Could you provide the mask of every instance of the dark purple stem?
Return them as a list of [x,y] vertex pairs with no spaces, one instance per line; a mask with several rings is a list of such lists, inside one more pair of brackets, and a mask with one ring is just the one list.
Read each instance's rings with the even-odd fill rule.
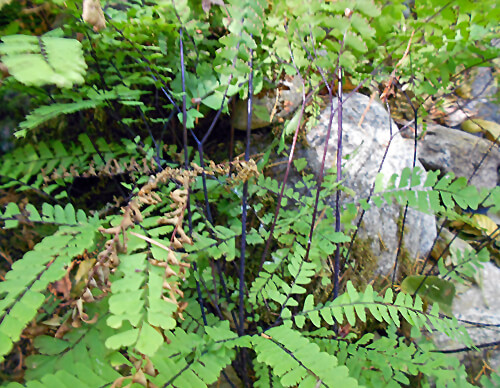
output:
[[[245,285],[244,281],[245,269],[246,237],[247,206],[248,186],[248,182],[246,181],[243,186],[242,205],[242,228],[239,273],[239,323],[238,334],[242,337],[244,334],[244,307]],[[247,120],[246,146],[244,159],[247,163],[250,158],[250,147],[251,125],[252,120],[253,98],[253,50],[249,49],[250,57],[250,70],[248,88]]]
[[[184,163],[185,168],[189,169],[188,141],[186,121],[187,123],[186,103],[185,76],[184,48],[183,45],[183,30],[181,27],[180,32],[180,47],[181,69],[182,91],[183,92],[182,99],[182,110],[183,118],[182,122],[183,128]],[[207,325],[207,321],[199,282],[196,278],[196,286],[198,299],[204,324]],[[190,203],[190,190],[188,186],[187,205],[189,228],[189,235],[192,236],[192,217]],[[193,268],[195,272],[198,272],[197,263],[193,261]]]
[[[339,65],[338,74],[338,133],[336,166],[337,172],[336,181],[340,186],[342,170],[342,135],[343,131],[342,124],[342,115],[343,111],[342,102],[343,95],[342,94],[342,67]],[[340,265],[340,245],[337,242],[334,260],[334,288],[333,297],[334,301],[338,297],[339,289]],[[335,220],[335,232],[339,233],[341,228],[340,215],[340,204],[341,190],[337,188],[336,195]]]

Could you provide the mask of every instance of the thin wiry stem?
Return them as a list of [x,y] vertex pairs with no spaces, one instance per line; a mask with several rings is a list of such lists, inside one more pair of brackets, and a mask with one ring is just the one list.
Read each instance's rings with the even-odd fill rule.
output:
[[[245,335],[244,325],[245,321],[245,308],[244,304],[245,298],[245,271],[246,261],[245,263],[246,247],[247,209],[248,185],[248,181],[245,181],[243,185],[242,204],[242,227],[239,272],[239,319],[238,334],[241,336]],[[244,158],[247,163],[250,159],[250,145],[253,103],[253,50],[249,49],[250,58],[249,63],[250,71],[248,85],[247,121],[246,142],[245,154]],[[249,386],[247,367],[247,353],[245,348],[242,348],[240,353],[241,357],[241,365],[243,374],[244,386]]]
[[[336,165],[337,173],[336,180],[337,184],[340,184],[342,175],[342,136],[343,132],[342,123],[342,115],[343,111],[342,102],[342,67],[339,65],[338,74],[338,132]],[[334,263],[334,286],[333,297],[334,301],[338,297],[339,289],[340,265],[340,244],[337,243],[335,252]],[[335,220],[335,232],[339,233],[341,228],[340,215],[340,208],[341,190],[337,190],[336,193]]]
[[[245,265],[246,243],[246,230],[247,208],[248,186],[248,182],[245,182],[243,186],[242,205],[242,226],[240,259],[239,274],[239,334],[244,336],[244,283]],[[245,155],[244,159],[248,162],[250,158],[250,144],[251,128],[253,104],[253,59],[252,61],[253,50],[250,50],[250,70],[248,90],[247,117],[247,126]]]
[[[180,49],[181,69],[182,91],[183,92],[182,99],[182,116],[183,136],[184,158],[184,165],[187,170],[189,167],[188,141],[187,130],[186,94],[185,85],[185,66],[184,57],[183,34],[183,29],[181,28],[179,32],[180,36]],[[199,281],[196,278],[196,286],[198,299],[204,324],[207,325],[207,320]],[[192,223],[192,216],[190,202],[190,189],[188,186],[187,201],[187,205],[189,228],[189,234],[191,237],[193,228]],[[197,262],[193,262],[193,268],[195,272],[198,272]]]

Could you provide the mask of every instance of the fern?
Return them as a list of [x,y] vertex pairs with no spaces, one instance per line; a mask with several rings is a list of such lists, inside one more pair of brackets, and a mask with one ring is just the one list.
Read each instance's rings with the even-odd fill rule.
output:
[[[41,234],[44,238],[22,256],[14,246],[1,250],[2,258],[18,257],[0,285],[0,353],[7,370],[27,370],[15,378],[28,386],[211,386],[227,380],[230,385],[278,387],[441,385],[465,386],[466,372],[456,357],[439,352],[427,337],[438,330],[474,349],[468,334],[450,314],[454,283],[475,275],[475,269],[495,255],[485,250],[458,252],[440,260],[420,290],[414,285],[425,278],[410,276],[380,294],[370,285],[357,291],[352,284],[360,284],[356,265],[340,275],[336,266],[348,248],[358,210],[393,202],[435,215],[475,224],[465,212],[485,207],[499,211],[500,189],[478,190],[461,178],[411,168],[391,177],[377,176],[372,197],[359,198],[329,171],[319,179],[305,171],[306,159],[290,160],[287,169],[295,167],[294,187],[282,187],[275,175],[273,158],[285,156],[287,136],[299,137],[301,112],[285,124],[280,137],[278,123],[273,130],[271,145],[261,154],[225,162],[225,150],[212,152],[230,133],[220,113],[229,113],[235,99],[252,99],[271,90],[279,96],[285,78],[301,75],[307,89],[306,126],[312,125],[325,104],[335,106],[330,88],[347,80],[356,88],[384,88],[386,97],[397,79],[403,92],[412,92],[415,112],[440,84],[452,86],[462,69],[497,56],[499,50],[488,43],[496,34],[494,1],[483,0],[480,5],[489,12],[479,13],[465,1],[443,5],[429,0],[410,6],[415,17],[404,17],[405,2],[369,0],[346,2],[238,0],[193,2],[179,1],[109,3],[105,8],[106,28],[90,30],[77,6],[65,5],[61,29],[42,36],[47,20],[31,30],[37,11],[6,26],[0,22],[0,34],[27,34],[3,37],[0,54],[12,77],[3,83],[6,93],[14,90],[34,96],[16,135],[28,137],[0,160],[0,189],[10,189],[0,213],[9,241]],[[110,177],[123,191],[119,209],[97,195],[91,209],[78,209],[68,187],[78,178]],[[39,133],[50,131],[54,121],[79,136],[75,143],[58,139],[39,141]],[[47,295],[61,284],[66,281],[67,296]],[[61,1],[49,4],[50,15],[59,16]],[[342,279],[339,295],[332,301],[328,293]],[[50,196],[56,205],[41,202],[32,192]],[[234,136],[235,154],[242,152],[241,136]],[[340,202],[333,210],[331,197],[338,194]],[[11,368],[16,360],[25,360],[21,368]],[[494,385],[497,375],[482,381]],[[78,34],[78,40],[59,38]]]
[[15,263],[0,285],[0,292],[2,299],[0,306],[0,357],[4,357],[11,349],[13,343],[19,340],[21,333],[26,326],[35,316],[39,307],[43,304],[45,297],[44,293],[49,284],[62,278],[67,273],[67,269],[73,257],[83,253],[86,249],[92,250],[95,243],[95,224],[86,224],[75,227],[62,227],[54,234],[45,238],[39,243],[20,260]]
[[[117,333],[107,339],[106,344],[110,349],[118,349],[124,346],[133,346],[142,354],[153,355],[163,342],[163,337],[153,327],[160,327],[164,330],[171,330],[177,325],[173,316],[178,307],[176,301],[163,299],[163,285],[165,273],[165,268],[148,262],[146,253],[137,253],[128,255],[121,255],[119,269],[112,278],[111,295],[109,302],[109,307],[111,315],[107,320],[108,325],[115,330],[120,329]],[[173,271],[169,275],[169,282],[172,282],[171,276]],[[146,290],[143,285],[147,285]]]
[[[19,191],[35,188],[49,194],[59,191],[62,182],[69,184],[77,177],[109,176],[124,173],[134,174],[144,171],[148,172],[156,166],[152,161],[153,150],[149,141],[143,148],[131,141],[124,140],[123,145],[113,143],[109,144],[102,138],[97,138],[93,144],[87,135],[81,134],[79,138],[79,143],[66,145],[59,141],[47,143],[41,142],[34,146],[30,144],[19,148],[3,157],[0,169],[0,177],[4,182],[0,188],[18,187]],[[59,193],[56,197],[67,196],[67,193]],[[104,156],[105,160],[100,159],[100,155]]]
[[87,66],[84,60],[81,43],[76,40],[50,36],[37,37],[24,35],[2,36],[3,43],[0,48],[3,63],[8,67],[9,71],[18,81],[28,85],[40,86],[50,84],[54,84],[60,87],[68,88],[75,84],[82,84]]
[[[35,345],[40,354],[30,356],[27,362],[30,368],[27,374],[30,381],[48,381],[52,378],[58,379],[58,375],[62,377],[66,373],[73,376],[73,380],[78,379],[80,384],[86,381],[93,386],[108,384],[121,376],[111,365],[130,365],[130,362],[116,351],[111,351],[104,346],[104,340],[112,334],[113,330],[108,327],[105,322],[106,313],[93,324],[83,323],[81,327],[67,334],[62,338],[55,338],[48,336],[41,336],[36,338]],[[88,312],[102,314],[103,312],[89,306]],[[106,360],[109,364],[102,362]],[[107,304],[103,303],[103,307]]]
[[238,342],[234,334],[229,328],[228,322],[221,322],[213,326],[205,328],[206,332],[204,336],[193,333],[187,333],[179,328],[167,336],[171,344],[162,346],[152,359],[158,370],[158,375],[150,380],[158,386],[176,386],[180,387],[188,385],[207,386],[217,381],[222,370],[231,362],[235,355],[234,342]]
[[387,329],[387,336],[377,339],[373,333],[368,333],[358,340],[353,342],[342,340],[332,340],[326,335],[325,330],[318,330],[310,334],[312,340],[316,342],[325,351],[336,353],[340,362],[348,367],[350,376],[356,378],[360,384],[367,386],[398,386],[411,383],[408,376],[416,377],[421,373],[435,379],[436,384],[442,384],[448,386],[470,386],[462,380],[466,374],[464,368],[460,367],[457,359],[448,357],[435,351],[432,343],[427,343],[421,340],[417,343],[413,341],[409,343],[405,338],[397,336],[396,327],[392,325]]
[[455,180],[454,173],[445,174],[441,179],[437,180],[440,171],[434,171],[428,172],[425,181],[423,171],[419,166],[413,169],[405,168],[400,177],[393,175],[384,188],[384,174],[379,174],[376,179],[375,192],[378,195],[373,198],[374,203],[380,206],[384,197],[390,203],[393,196],[399,204],[403,205],[407,204],[423,212],[430,213],[437,213],[447,211],[451,213],[457,204],[461,209],[471,209],[476,210],[481,199],[477,190],[474,186],[467,185],[467,180],[462,177]]
[[26,116],[26,120],[19,124],[21,129],[15,133],[17,137],[24,137],[29,129],[37,127],[46,122],[63,114],[70,114],[76,112],[94,108],[104,104],[104,101],[88,100],[81,100],[81,101],[70,103],[58,103],[50,105],[46,105],[36,109],[28,115]]
[[[122,105],[141,106],[140,96],[148,92],[133,90],[123,85],[118,85],[110,90],[103,91],[101,90],[96,91],[91,88],[86,88],[85,93],[90,99],[81,99],[81,97],[75,97],[70,93],[62,96],[67,98],[61,98],[61,102],[56,102],[50,105],[45,105],[37,108],[27,115],[24,121],[19,124],[20,130],[14,133],[16,137],[22,137],[26,136],[28,130],[38,127],[52,119],[58,117],[62,114],[70,114],[90,109],[100,108],[114,100],[118,100]],[[67,102],[68,99],[73,102]]]
[[5,228],[12,228],[17,227],[19,223],[19,219],[25,219],[31,222],[47,223],[64,226],[73,226],[89,224],[97,225],[101,224],[97,217],[90,220],[82,209],[75,210],[72,204],[67,204],[64,209],[59,205],[53,206],[47,203],[42,204],[42,214],[31,204],[27,204],[23,210],[19,209],[18,205],[11,202],[6,207],[4,212],[0,217],[0,219],[5,221]]
[[336,324],[343,324],[345,315],[347,323],[352,326],[356,326],[356,316],[362,323],[367,321],[366,309],[377,321],[395,325],[399,327],[401,323],[399,314],[415,328],[425,328],[430,331],[437,330],[445,333],[451,337],[459,339],[465,344],[471,345],[471,340],[463,327],[459,327],[455,318],[442,318],[439,313],[438,305],[434,304],[431,311],[427,313],[423,311],[423,303],[418,295],[413,299],[410,294],[398,293],[396,299],[393,301],[393,291],[388,288],[383,298],[377,295],[369,284],[363,293],[358,293],[349,281],[346,287],[348,291],[332,302],[328,302],[323,305],[314,305],[312,294],[307,296],[302,313],[293,316],[294,322],[300,328],[304,326],[305,319],[309,319],[317,328],[321,327],[321,318],[330,325]]
[[339,365],[335,356],[321,351],[317,345],[311,342],[297,331],[293,330],[287,325],[271,328],[260,336],[254,336],[251,340],[259,362],[269,365],[284,387],[297,385],[311,387],[320,386],[329,387],[339,384],[348,387],[358,387],[357,381],[349,376],[347,366]]
[[451,265],[445,265],[446,260],[442,257],[438,262],[438,267],[440,275],[444,278],[448,278],[459,283],[463,283],[464,281],[463,277],[474,278],[478,270],[479,269],[483,268],[482,263],[489,262],[490,258],[489,251],[485,248],[484,248],[478,252],[468,250],[452,252],[451,259]]

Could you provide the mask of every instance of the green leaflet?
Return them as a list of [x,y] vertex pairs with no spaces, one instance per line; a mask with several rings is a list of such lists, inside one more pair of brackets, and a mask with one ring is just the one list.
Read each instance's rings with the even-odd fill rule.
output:
[[378,174],[375,181],[374,195],[371,199],[375,205],[380,207],[384,204],[383,197],[389,204],[394,197],[400,205],[408,205],[422,212],[434,214],[447,212],[448,216],[458,217],[458,214],[453,214],[456,205],[465,210],[468,209],[476,210],[484,194],[480,195],[476,187],[467,184],[466,178],[462,177],[456,179],[453,173],[445,174],[442,178],[437,181],[438,171],[426,173],[427,177],[425,181],[423,179],[423,171],[419,166],[412,169],[406,167],[402,172],[397,183],[397,175],[393,176],[389,181],[385,180],[383,174]]
[[[87,89],[84,94],[90,99],[82,99],[81,96],[71,98],[72,102],[56,102],[50,105],[44,105],[37,108],[27,115],[24,121],[19,124],[20,130],[14,133],[16,137],[22,137],[26,136],[28,130],[35,128],[63,114],[71,114],[80,111],[101,107],[111,100],[116,100],[125,105],[144,105],[139,100],[141,95],[149,93],[145,91],[133,90],[123,85],[118,85],[110,90],[101,90]],[[81,136],[88,136],[83,134]]]
[[[207,328],[208,337],[203,338],[201,334],[187,333],[181,328],[177,328],[167,335],[171,343],[162,345],[158,352],[151,358],[158,370],[158,375],[150,380],[158,386],[163,386],[168,382],[176,386],[189,386],[194,383],[198,386],[207,386],[217,381],[222,370],[231,362],[235,355],[234,346],[238,343],[237,336],[229,328],[228,322],[219,322],[211,328]],[[227,340],[232,338],[234,341]]]
[[70,103],[57,103],[40,107],[36,109],[26,116],[26,120],[20,123],[20,130],[14,134],[18,137],[23,137],[27,134],[27,130],[32,129],[62,114],[69,114],[87,109],[91,109],[104,104],[104,101],[90,100],[81,100],[81,101]]
[[403,337],[398,337],[395,326],[391,325],[387,330],[387,336],[376,339],[373,333],[367,333],[359,340],[350,342],[330,340],[324,332],[319,330],[310,334],[309,338],[317,343],[321,350],[336,354],[340,363],[345,364],[349,369],[349,375],[358,380],[360,385],[369,386],[398,386],[409,383],[409,377],[416,376],[421,373],[431,376],[444,385],[451,386],[460,386],[463,382],[466,387],[472,386],[464,382],[465,371],[461,367],[458,359],[436,352],[433,344],[422,340],[420,333],[418,333],[419,343],[417,348],[414,343],[406,344]]
[[[110,383],[121,376],[112,365],[131,364],[120,353],[111,351],[105,348],[103,340],[113,332],[105,325],[105,319],[100,319],[94,324],[84,324],[79,329],[69,332],[61,339],[45,336],[38,336],[34,344],[40,354],[30,356],[27,360],[28,369],[26,373],[27,379],[32,381],[33,386],[37,381],[49,382],[53,379],[59,380],[63,372],[71,375],[76,385],[76,379],[88,386],[99,386]],[[96,310],[94,306],[88,306],[87,311],[91,313],[105,314],[105,311]]]
[[452,249],[451,252],[451,265],[446,265],[444,262],[448,260],[443,257],[438,260],[438,267],[440,275],[444,279],[449,278],[459,283],[465,283],[464,276],[475,279],[479,285],[481,280],[478,273],[478,269],[483,267],[483,263],[490,261],[490,255],[488,249],[484,247],[481,251],[477,252],[470,250],[461,251]]
[[27,85],[39,86],[53,84],[63,88],[68,88],[75,84],[83,84],[85,72],[87,68],[84,58],[81,44],[75,39],[69,39],[45,36],[39,37],[21,35],[2,36],[3,42],[0,46],[0,51],[3,63],[8,67],[9,71],[18,81]]

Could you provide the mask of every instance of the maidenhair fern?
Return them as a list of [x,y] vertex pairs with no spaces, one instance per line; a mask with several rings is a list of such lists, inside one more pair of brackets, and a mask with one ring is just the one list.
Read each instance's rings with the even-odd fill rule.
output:
[[[111,351],[104,346],[104,340],[112,333],[112,329],[106,326],[105,321],[106,316],[105,311],[101,311],[90,308],[90,313],[105,314],[93,324],[85,323],[68,333],[62,339],[44,335],[36,337],[34,344],[40,354],[30,356],[27,360],[28,369],[27,374],[27,387],[47,385],[56,386],[102,386],[113,382],[122,376],[113,366],[121,365],[131,367],[131,363],[117,351]],[[10,383],[8,387],[19,387],[23,385],[16,383]],[[107,304],[103,303],[103,307]]]
[[300,386],[309,387],[331,387],[337,384],[347,387],[358,387],[357,381],[349,376],[349,369],[344,365],[339,365],[335,356],[320,350],[319,346],[311,342],[297,331],[293,329],[288,325],[274,327],[259,336],[254,336],[251,340],[256,353],[258,361],[271,367],[274,375],[280,378],[280,383],[286,387]]
[[435,352],[431,343],[419,339],[418,343],[398,336],[396,326],[389,325],[386,336],[377,339],[377,334],[367,333],[357,341],[339,340],[332,340],[326,335],[325,330],[318,330],[310,334],[312,340],[319,344],[320,348],[338,355],[339,362],[343,363],[349,368],[350,376],[356,378],[360,384],[367,386],[376,386],[380,385],[398,387],[402,384],[410,384],[409,376],[415,378],[422,374],[431,377],[438,384],[449,386],[471,386],[466,382],[460,380],[464,373],[463,366],[460,367],[458,359],[448,357],[440,353]]
[[432,213],[439,213],[447,210],[452,211],[456,205],[463,209],[468,209],[477,210],[478,204],[482,201],[476,187],[467,185],[467,179],[463,177],[456,179],[453,173],[446,174],[438,181],[439,171],[431,171],[426,174],[425,181],[423,171],[419,166],[412,169],[408,167],[402,170],[401,176],[393,175],[384,186],[384,174],[379,174],[376,179],[375,192],[377,195],[373,197],[373,202],[378,205],[382,204],[382,197],[389,202],[392,196],[397,200],[397,202],[403,205],[407,204],[423,212]]
[[[313,125],[321,108],[334,107],[333,86],[348,79],[355,88],[393,87],[393,82],[422,99],[441,82],[447,86],[459,68],[495,57],[499,50],[487,44],[494,35],[494,1],[484,0],[484,16],[464,1],[443,6],[432,0],[408,6],[404,1],[356,0],[348,3],[290,0],[270,3],[264,0],[109,2],[90,2],[99,15],[98,25],[72,3],[56,0],[43,7],[60,16],[61,29],[43,35],[43,31],[22,31],[24,23],[10,24],[0,46],[1,60],[12,77],[2,84],[31,95],[29,111],[15,135],[26,138],[0,160],[0,187],[7,195],[0,211],[0,220],[7,233],[39,235],[27,253],[12,249],[18,257],[7,271],[0,273],[0,356],[8,368],[27,354],[19,379],[8,387],[72,386],[91,387],[115,386],[198,387],[221,385],[267,387],[366,387],[413,385],[468,386],[466,370],[455,357],[439,351],[430,339],[438,331],[474,350],[475,345],[451,311],[456,282],[475,275],[478,267],[491,258],[487,250],[456,252],[438,259],[429,273],[409,276],[395,284],[379,279],[371,284],[358,284],[356,266],[338,274],[334,261],[348,250],[359,210],[394,202],[431,214],[475,224],[466,213],[484,207],[499,211],[500,188],[477,190],[464,178],[410,167],[391,177],[377,176],[371,198],[360,198],[329,170],[319,178],[307,172],[305,159],[289,159],[287,171],[295,166],[294,184],[284,184],[271,160],[287,154],[286,139],[294,134],[294,146],[304,126]],[[230,112],[238,99],[249,99],[244,117],[252,117],[253,99],[273,88],[279,97],[283,78],[301,77],[307,90],[303,110],[287,123],[280,137],[276,125],[268,148],[254,152],[248,141],[245,162],[231,153],[243,149],[239,135],[232,136],[220,114]],[[98,198],[81,210],[69,186],[77,183],[93,188],[92,177],[112,178],[110,201]],[[53,138],[53,123],[79,141]],[[498,379],[496,375],[481,378],[483,386],[492,386]],[[340,293],[331,299],[333,283],[340,284]],[[225,161],[226,143],[231,143],[230,161]],[[249,124],[248,135],[259,143],[262,133],[253,135]],[[335,209],[330,205],[332,196],[339,194]]]
[[62,206],[58,205],[53,206],[47,203],[43,203],[41,212],[38,211],[34,205],[28,203],[22,211],[17,204],[11,202],[6,207],[4,213],[0,217],[5,223],[5,228],[13,228],[18,226],[19,220],[40,223],[52,224],[64,226],[73,226],[90,224],[93,225],[101,225],[98,217],[89,218],[82,209],[75,210],[74,206],[72,204],[68,204],[63,208]]
[[2,299],[0,306],[0,357],[4,357],[12,348],[12,343],[18,341],[22,332],[29,322],[36,316],[38,308],[42,305],[46,297],[45,293],[49,284],[58,281],[66,275],[72,260],[75,256],[82,254],[86,250],[93,250],[95,245],[96,229],[95,223],[86,223],[80,226],[72,227],[61,227],[56,233],[43,239],[33,250],[26,253],[23,258],[15,263],[0,285],[0,292]]
[[77,40],[45,35],[40,37],[21,35],[2,36],[3,43],[0,47],[0,53],[3,62],[9,71],[18,81],[28,85],[40,86],[50,84],[54,84],[60,87],[68,88],[75,84],[82,84],[87,67],[84,59],[81,43]]
[[155,150],[151,146],[151,142],[147,141],[142,146],[133,141],[125,139],[122,144],[108,143],[102,138],[98,138],[93,141],[85,134],[80,134],[77,143],[64,144],[60,141],[46,142],[40,142],[34,146],[30,144],[18,148],[1,158],[0,176],[1,188],[17,187],[19,191],[35,188],[41,190],[47,194],[54,194],[58,197],[67,196],[68,192],[60,194],[59,190],[64,183],[71,184],[75,178],[108,177],[120,174],[129,174],[133,176],[137,174],[147,173],[154,169],[156,164],[153,160]]

